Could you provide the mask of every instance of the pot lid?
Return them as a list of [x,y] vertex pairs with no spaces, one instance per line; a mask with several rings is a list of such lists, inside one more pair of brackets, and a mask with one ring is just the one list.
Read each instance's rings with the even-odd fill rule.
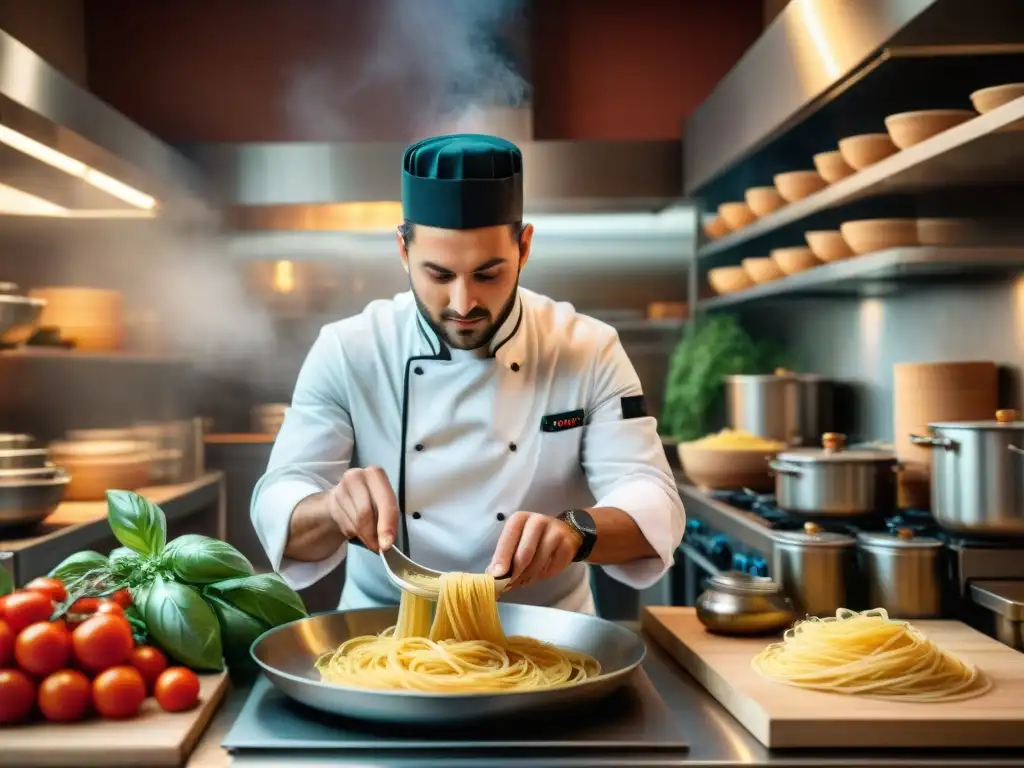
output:
[[763,594],[781,592],[781,585],[769,577],[756,576],[738,571],[725,571],[717,574],[708,579],[709,585],[730,591]]
[[784,542],[810,546],[817,546],[838,548],[852,546],[857,542],[854,538],[847,535],[825,531],[817,524],[813,522],[806,522],[803,531],[790,531],[775,533],[776,538]]
[[902,528],[893,533],[860,533],[857,538],[860,543],[865,545],[891,549],[928,549],[939,548],[943,546],[942,542],[937,538],[929,536],[918,536],[910,529]]
[[773,373],[765,374],[734,374],[725,376],[724,380],[728,382],[762,382],[784,380],[793,380],[811,383],[821,381],[823,377],[819,374],[807,373],[796,373],[783,368],[776,368]]
[[929,429],[969,429],[973,430],[990,429],[1004,429],[1019,430],[1024,429],[1024,421],[1020,421],[1020,413],[1014,409],[1004,409],[996,412],[994,420],[959,421],[929,423]]
[[860,462],[883,461],[891,462],[896,460],[895,454],[889,451],[866,449],[853,450],[845,448],[846,436],[838,433],[825,433],[822,437],[822,448],[794,448],[778,454],[778,460],[786,462],[796,463],[831,462]]

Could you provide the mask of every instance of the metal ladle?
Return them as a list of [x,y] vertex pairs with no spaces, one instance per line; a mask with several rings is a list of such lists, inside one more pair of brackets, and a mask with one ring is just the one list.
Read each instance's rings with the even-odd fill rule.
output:
[[[401,589],[423,598],[436,601],[439,595],[442,572],[426,568],[408,557],[394,544],[387,550],[379,553],[389,579]],[[507,590],[510,580],[507,573],[503,578],[495,579],[496,591],[499,596]],[[349,543],[366,548],[361,540],[354,538]],[[420,580],[427,581],[437,586],[429,586]]]

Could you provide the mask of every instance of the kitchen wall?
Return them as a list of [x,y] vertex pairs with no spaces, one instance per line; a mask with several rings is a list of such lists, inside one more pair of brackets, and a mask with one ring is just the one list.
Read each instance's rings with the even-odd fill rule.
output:
[[853,388],[842,421],[853,424],[854,440],[893,440],[893,364],[901,362],[993,361],[1001,366],[1001,407],[1020,407],[1024,399],[1020,370],[1024,357],[1024,274],[1014,279],[985,284],[966,283],[929,287],[887,297],[803,300],[743,313],[745,324],[757,334],[780,341],[797,353],[801,370],[819,372]]
[[[761,32],[764,12],[758,0],[646,0],[638,4],[611,0],[522,1],[510,0],[251,0],[177,0],[172,4],[135,0],[86,0],[90,86],[100,97],[168,141],[404,140],[435,105],[429,100],[444,89],[437,79],[453,73],[470,79],[461,86],[490,98],[515,96],[521,85],[515,74],[533,85],[533,129],[536,139],[629,139],[678,137],[683,119],[698,105]],[[519,7],[522,21],[501,33],[516,70],[471,40],[467,18],[486,22],[496,9]],[[418,34],[403,36],[410,25]]]

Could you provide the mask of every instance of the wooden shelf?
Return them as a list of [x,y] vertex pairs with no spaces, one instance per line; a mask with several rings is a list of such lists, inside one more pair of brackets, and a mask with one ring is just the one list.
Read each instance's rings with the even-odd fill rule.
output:
[[735,232],[705,245],[698,250],[698,258],[705,259],[760,239],[823,211],[870,197],[976,184],[1000,184],[1024,182],[1024,131],[1002,130],[1024,120],[1024,97],[899,152],[814,194],[780,209]]
[[965,278],[971,276],[1003,275],[1024,270],[1024,248],[930,247],[911,247],[894,249],[853,257],[819,266],[738,292],[721,295],[698,302],[698,310],[714,310],[782,298],[847,295],[860,296],[888,293],[910,284]]
[[[20,584],[30,577],[26,572],[31,566],[25,563],[30,554],[32,562],[58,562],[72,553],[90,548],[96,543],[107,539],[112,535],[107,519],[107,505],[105,501],[64,502],[30,533],[21,537],[0,540],[0,551],[13,552],[15,556],[16,582]],[[208,472],[195,481],[178,485],[161,486],[139,489],[140,494],[162,508],[169,523],[191,515],[203,509],[217,504],[223,493],[223,474],[219,472]],[[0,531],[0,536],[10,536],[6,531]]]
[[0,358],[22,359],[57,360],[128,363],[183,364],[190,364],[190,359],[181,355],[150,353],[138,351],[90,351],[41,346],[27,346],[14,349],[0,350]]

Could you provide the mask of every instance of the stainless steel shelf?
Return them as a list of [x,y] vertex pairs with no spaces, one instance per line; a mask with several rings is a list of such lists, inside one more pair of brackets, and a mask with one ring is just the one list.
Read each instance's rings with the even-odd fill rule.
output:
[[983,274],[1004,274],[1024,269],[1024,248],[928,247],[910,247],[893,249],[859,256],[815,267],[775,281],[764,283],[742,291],[718,296],[698,302],[698,310],[713,310],[784,297],[838,295],[877,295],[888,292],[900,283],[951,278],[961,279],[967,276]]
[[756,221],[750,225],[698,249],[698,258],[706,258],[750,242],[823,211],[868,197],[982,183],[997,184],[1024,182],[1024,131],[1003,130],[1019,122],[1024,129],[1024,97],[1005,105],[902,151]]

